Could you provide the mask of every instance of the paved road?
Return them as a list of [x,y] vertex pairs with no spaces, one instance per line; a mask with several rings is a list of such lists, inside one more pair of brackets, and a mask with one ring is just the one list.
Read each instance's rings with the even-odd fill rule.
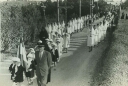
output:
[[[54,68],[52,70],[51,82],[46,85],[49,86],[90,86],[90,83],[91,77],[93,74],[93,72],[98,61],[103,51],[106,47],[107,46],[107,42],[104,42],[99,45],[99,46],[94,48],[92,52],[88,52],[88,47],[86,45],[87,40],[86,33],[86,29],[82,30],[84,31],[74,34],[73,35],[71,39],[71,45],[69,49],[68,48],[68,53],[64,53],[61,57],[61,59],[57,66]],[[12,83],[10,79],[10,75],[8,71],[8,66],[10,65],[11,61],[9,60],[5,60],[4,62],[0,62],[0,86],[11,86]],[[36,80],[35,80],[33,85],[30,86],[37,86]],[[22,83],[25,84],[22,86],[26,86],[27,82],[26,80]]]

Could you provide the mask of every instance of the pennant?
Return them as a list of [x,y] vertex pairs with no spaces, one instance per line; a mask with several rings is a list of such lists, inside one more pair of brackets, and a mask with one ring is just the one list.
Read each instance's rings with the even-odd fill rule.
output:
[[20,44],[19,44],[17,53],[17,57],[20,58],[21,62],[21,64],[25,69],[27,65],[26,52],[25,47],[23,42],[23,38],[20,39]]

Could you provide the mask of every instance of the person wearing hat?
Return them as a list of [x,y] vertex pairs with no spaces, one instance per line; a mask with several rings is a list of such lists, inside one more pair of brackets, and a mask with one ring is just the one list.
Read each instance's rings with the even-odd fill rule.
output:
[[94,25],[94,33],[95,31],[94,38],[94,46],[97,46],[98,42],[98,31],[96,25]]
[[49,39],[49,44],[48,45],[51,51],[52,48],[53,39],[52,41],[52,39]]
[[94,30],[92,25],[90,24],[88,29],[88,33],[87,37],[88,35],[87,41],[87,45],[89,48],[89,52],[93,51],[92,50],[93,45],[94,47]]
[[97,24],[97,28],[98,34],[97,42],[100,43],[100,29],[99,24]]
[[[59,56],[60,57],[62,55],[61,52],[61,48],[60,39],[58,39],[60,38],[56,39],[57,48]],[[60,58],[58,58],[58,63],[60,59]]]
[[106,37],[107,27],[107,21],[105,19],[104,28],[104,41]]
[[[59,50],[58,52],[60,52],[59,56],[61,56],[62,55],[63,45],[64,42],[62,36],[60,34],[56,40],[56,42],[59,42],[57,44],[59,44]],[[57,45],[57,46],[58,46],[58,45]]]
[[99,25],[99,29],[98,27],[99,31],[99,40],[98,38],[99,42],[98,40],[99,44],[101,42],[102,32],[102,27],[100,22]]
[[52,34],[52,41],[55,42],[56,37],[56,33],[54,31]]
[[74,33],[78,32],[77,31],[77,21],[75,17],[74,22],[75,20],[74,24],[75,28],[74,31],[75,29]]
[[103,41],[104,37],[104,29],[103,22],[100,23],[101,31],[101,41]]
[[38,43],[37,47],[39,51],[36,51],[35,54],[35,59],[37,64],[36,69],[37,82],[38,86],[46,86],[47,82],[48,74],[51,67],[52,62],[52,58],[50,53],[48,51],[44,50],[44,46],[41,42],[39,43]]
[[41,39],[40,41],[39,39],[38,41],[35,47],[34,46],[35,51],[39,51],[38,45],[42,43]]
[[46,39],[45,48],[43,49],[49,52],[51,52],[50,41],[50,39]]
[[12,60],[15,61],[16,65],[14,67],[12,79],[14,83],[13,84],[12,86],[16,85],[21,86],[21,85],[24,80],[25,69],[21,64],[21,62],[19,58],[16,57]]
[[69,46],[69,40],[68,36],[69,38],[68,33],[64,33],[63,37],[63,41],[64,41],[63,47],[67,54],[67,50]]
[[34,62],[35,58],[35,51],[32,47],[31,49],[30,47],[29,52],[27,55],[27,62],[26,75],[28,82],[29,85],[33,84],[33,79],[35,75],[34,70],[35,72],[36,67],[35,66],[35,60]]
[[54,66],[56,66],[57,60],[59,57],[58,51],[56,46],[58,46],[54,43],[52,43],[52,51],[51,49],[52,53],[52,60],[54,64]]

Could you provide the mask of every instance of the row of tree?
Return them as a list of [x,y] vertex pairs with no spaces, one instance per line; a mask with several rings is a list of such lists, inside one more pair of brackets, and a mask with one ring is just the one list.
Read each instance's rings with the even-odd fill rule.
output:
[[[69,21],[71,18],[78,18],[79,16],[79,9],[80,1],[78,0],[67,0],[67,6],[73,6],[73,8],[72,9],[68,9],[67,11],[67,15],[69,15],[67,17]],[[44,4],[45,4],[47,8],[46,9],[46,15],[49,15],[55,17],[53,18],[57,17],[55,16],[57,13],[57,2],[51,2],[51,0],[47,0]],[[94,12],[93,10],[94,14],[95,14],[102,11],[106,11],[106,6],[108,6],[106,2],[103,0],[99,0],[98,2],[94,2],[95,7],[94,8]],[[81,0],[81,8],[82,12],[81,10],[81,16],[86,16],[84,15],[90,14],[90,0]],[[65,15],[65,10],[64,9],[60,9],[60,17]],[[60,6],[65,6],[65,1],[60,0],[59,2]]]
[[[46,22],[49,23],[57,22],[57,2],[52,2],[49,0],[45,1],[47,2],[39,3],[37,5],[37,2],[20,2],[22,1],[14,2],[5,2],[0,4],[0,7],[2,11],[2,25],[1,23],[2,31],[2,47],[3,49],[8,48],[15,48],[15,47],[18,43],[19,35],[23,32],[24,40],[27,44],[27,42],[31,42],[36,40],[38,36],[38,34],[41,30],[44,25],[45,27],[44,20],[44,12],[42,7],[40,7],[44,4],[46,7],[45,11],[46,17]],[[67,0],[67,6],[73,6],[73,9],[68,9],[67,16],[68,14],[68,20],[70,20],[72,18],[78,18],[79,16],[79,0]],[[89,0],[81,0],[82,3],[81,8],[82,12],[81,14],[82,16],[86,15],[90,13],[90,4]],[[96,13],[100,11],[105,11],[105,9],[107,5],[103,0],[99,0],[99,2],[97,3],[95,3],[94,13]],[[65,16],[65,11],[64,9],[60,9],[60,22],[64,20]],[[60,6],[65,6],[65,2],[63,1],[61,1],[59,2]],[[98,8],[99,6],[99,10]],[[23,31],[21,31],[22,29]]]

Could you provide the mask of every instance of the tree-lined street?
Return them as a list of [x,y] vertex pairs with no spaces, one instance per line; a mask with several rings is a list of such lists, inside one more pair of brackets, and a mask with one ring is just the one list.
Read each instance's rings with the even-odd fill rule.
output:
[[[68,53],[64,53],[61,57],[61,59],[57,66],[52,68],[52,71],[51,82],[46,85],[49,86],[89,86],[91,82],[91,77],[93,74],[94,70],[99,58],[100,58],[104,50],[107,46],[107,42],[103,42],[96,47],[94,48],[92,52],[88,52],[87,41],[87,29],[86,27],[83,31],[75,34],[71,37],[71,44],[69,50],[68,48]],[[0,62],[1,67],[0,68],[0,85],[4,86],[8,86],[13,83],[12,82],[10,79],[10,74],[8,70],[8,68],[11,62],[9,59],[8,59],[3,62]],[[34,82],[32,86],[37,86],[36,80],[34,80]],[[26,86],[27,82],[26,78],[23,84]],[[96,22],[98,22],[97,20]]]

